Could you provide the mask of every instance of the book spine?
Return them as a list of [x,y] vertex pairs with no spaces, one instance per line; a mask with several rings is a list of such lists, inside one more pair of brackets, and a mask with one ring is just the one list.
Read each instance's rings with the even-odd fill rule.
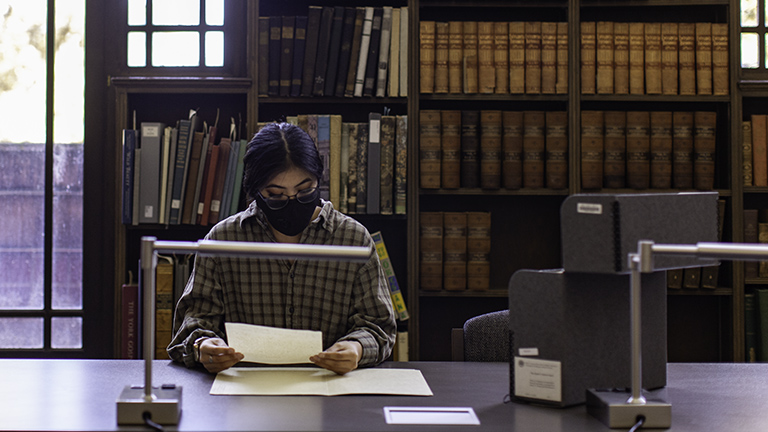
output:
[[320,36],[320,23],[323,9],[319,6],[308,6],[308,12],[306,42],[302,73],[302,78],[300,96],[312,96],[314,87],[314,74],[317,57],[319,34]]
[[493,22],[478,22],[477,26],[478,42],[478,92],[484,94],[489,94],[494,93],[496,78],[496,73],[493,62],[494,57],[493,38]]
[[712,23],[712,86],[714,95],[729,95],[729,51],[728,24],[722,23]]
[[752,126],[751,121],[742,121],[742,162],[743,184],[745,186],[753,186],[753,170],[752,159],[753,155],[752,144]]
[[341,75],[339,67],[340,59],[342,52],[342,35],[345,24],[344,20],[345,16],[345,8],[341,6],[335,6],[331,29],[331,37],[329,43],[329,48],[327,69],[324,81],[324,96],[334,96],[336,89],[337,79],[337,75]]
[[133,207],[134,173],[134,167],[136,144],[136,130],[130,129],[124,129],[122,135],[122,148],[123,152],[122,167],[122,197],[121,201],[122,205],[121,209],[122,223],[130,225],[132,223]]
[[755,295],[752,291],[744,294],[744,310],[745,332],[745,363],[756,363],[758,360],[758,348],[757,311]]
[[401,8],[393,8],[392,15],[391,36],[390,41],[388,78],[386,88],[386,94],[390,97],[399,97],[400,67],[400,56]]
[[393,266],[381,233],[377,231],[371,234],[375,244],[377,253],[389,286],[391,299],[397,320],[404,321],[410,318],[405,303]]
[[177,146],[176,145],[175,161],[173,171],[173,181],[170,210],[170,216],[169,223],[174,224],[180,224],[181,220],[183,205],[183,199],[185,195],[185,191],[188,166],[190,157],[190,149],[194,135],[195,119],[183,120],[179,122],[179,130]]
[[139,224],[140,193],[141,165],[141,148],[137,147],[135,150],[134,160],[133,191],[133,197],[132,212],[131,223],[134,227]]
[[340,164],[339,205],[338,210],[345,214],[349,213],[349,204],[348,200],[349,190],[349,157],[350,153],[349,149],[350,143],[350,123],[346,122],[342,122],[341,129]]
[[542,188],[545,184],[545,177],[544,173],[545,165],[545,113],[541,111],[525,111],[523,114],[523,153],[522,176],[524,188]]
[[712,95],[712,24],[699,22],[695,24],[695,46],[697,95]]
[[616,22],[614,26],[614,94],[629,94],[629,24]]
[[139,187],[140,194],[139,201],[139,223],[159,223],[159,209],[160,165],[161,155],[160,151],[163,133],[165,125],[161,123],[141,123],[141,173]]
[[693,155],[694,181],[694,188],[701,190],[710,190],[714,189],[714,178],[716,150],[716,113],[698,111],[694,113],[694,151]]
[[767,144],[768,140],[767,123],[767,115],[751,115],[752,133],[752,148],[753,154],[752,158],[753,172],[753,178],[754,186],[764,187],[768,186],[768,153]]
[[461,179],[460,183],[462,188],[478,188],[480,184],[479,175],[479,111],[471,110],[464,110],[461,114],[461,154],[460,171]]
[[358,129],[357,142],[357,179],[356,202],[356,214],[364,214],[368,213],[367,208],[368,159],[369,123],[361,123]]
[[229,156],[231,149],[231,140],[227,137],[223,137],[219,144],[219,157],[216,165],[216,169],[211,199],[209,218],[207,223],[211,225],[216,224],[219,220],[219,216],[222,209],[221,205],[222,201],[224,186],[226,179],[226,173],[229,161]]
[[334,6],[323,6],[321,16],[318,37],[316,59],[314,65],[314,70],[312,91],[312,95],[317,96],[324,96],[326,75],[328,70],[332,29],[334,18]]
[[673,113],[673,186],[678,189],[689,189],[693,188],[693,112],[688,112],[678,111]]
[[501,152],[502,126],[501,111],[497,110],[481,110],[480,115],[480,186],[485,189],[498,189],[501,184]]
[[342,115],[330,115],[329,134],[330,132],[329,147],[329,197],[335,209],[341,209],[341,178],[342,172],[341,165]]
[[270,28],[269,50],[268,73],[268,96],[278,96],[280,89],[280,76],[281,54],[282,20],[281,16],[269,16]]
[[485,291],[489,289],[490,285],[490,264],[491,242],[491,213],[487,212],[469,212],[467,215],[467,289],[474,291]]
[[661,23],[645,23],[644,29],[645,39],[645,66],[646,94],[662,94],[661,64]]
[[465,94],[473,94],[478,93],[479,77],[478,37],[476,21],[464,21],[462,26],[463,36],[463,58],[462,62],[463,74],[463,90]]
[[634,22],[629,24],[629,93],[635,95],[641,95],[645,93],[645,67],[644,58],[645,46],[644,23],[638,23]]
[[420,175],[420,187],[426,189],[439,189],[441,180],[441,119],[439,110],[420,110],[419,135],[419,153]]
[[679,50],[678,23],[661,23],[661,64],[662,86],[662,94],[669,95],[678,95],[678,52]]
[[139,308],[139,285],[130,283],[122,285],[121,290],[121,306],[121,358],[126,359],[140,359],[140,343],[139,323],[140,319]]
[[434,93],[449,93],[448,63],[450,34],[449,36],[449,22],[435,22],[435,54],[434,77]]
[[601,111],[582,111],[581,116],[581,174],[582,188],[587,189],[598,190],[602,188],[603,177],[604,149],[604,113]]
[[541,22],[525,22],[525,82],[526,94],[537,94],[541,93]]
[[358,145],[359,130],[362,126],[358,123],[349,123],[349,150],[348,173],[348,183],[347,206],[347,210],[348,214],[355,214],[357,211],[357,205],[358,159]]
[[545,122],[546,126],[545,139],[546,160],[545,164],[546,180],[546,187],[550,189],[566,189],[568,186],[568,163],[567,112],[563,111],[546,112]]
[[526,56],[525,23],[520,21],[509,22],[509,54],[508,58],[509,68],[509,89],[511,94],[525,94],[525,81]]
[[441,188],[454,189],[461,187],[461,125],[461,111],[455,110],[441,110]]
[[467,214],[463,212],[444,212],[443,217],[443,288],[448,291],[462,291],[467,289]]
[[627,186],[633,189],[648,189],[650,180],[650,119],[649,112],[641,111],[627,111]]
[[375,97],[382,97],[386,96],[387,84],[387,78],[389,74],[389,60],[390,56],[389,52],[391,47],[392,19],[393,8],[390,6],[384,6],[383,9],[381,29],[381,34],[379,46],[379,56],[377,66],[377,72],[375,92]]
[[420,251],[420,270],[419,275],[420,289],[424,291],[440,291],[442,287],[443,263],[443,216],[441,212],[421,212],[419,216],[419,225],[420,239],[419,243]]
[[696,95],[696,61],[695,38],[695,23],[678,23],[678,66],[679,72],[678,76],[679,82],[679,91],[680,95]]
[[511,190],[516,190],[522,188],[523,178],[523,112],[519,111],[502,111],[502,123],[503,127],[502,136],[502,166],[503,188]]
[[220,144],[215,145],[211,145],[210,156],[209,154],[206,170],[206,174],[203,176],[205,181],[203,190],[204,194],[198,210],[197,225],[207,225],[211,214],[211,204],[214,192],[214,185],[218,163],[220,150]]
[[614,94],[614,23],[602,21],[596,23],[596,89],[598,94]]
[[[358,67],[358,61],[360,56],[363,26],[366,11],[365,7],[356,7],[354,21],[350,52],[350,56],[345,84],[343,91],[343,96],[348,97],[353,97],[355,88],[356,74]],[[336,96],[342,96],[337,90]]]
[[172,203],[173,190],[175,179],[175,156],[177,151],[179,128],[179,121],[175,127],[168,126],[164,129],[161,162],[161,172],[160,177],[161,187],[160,192],[159,223],[164,224],[170,224],[170,210]]
[[626,175],[626,113],[622,111],[605,111],[604,116],[604,166],[603,164],[604,185],[606,188],[619,189],[625,187]]
[[407,148],[408,136],[408,117],[405,115],[397,115],[396,120],[395,169],[394,176],[394,210],[395,214],[406,214],[407,206],[407,168],[408,152]]
[[381,116],[380,131],[380,153],[381,157],[380,164],[380,214],[386,215],[390,215],[394,214],[394,204],[393,200],[394,194],[395,144],[396,116],[385,115]]
[[580,46],[581,60],[581,94],[596,94],[596,22],[581,22]]
[[270,17],[266,16],[260,16],[258,22],[258,65],[257,69],[258,77],[258,94],[260,97],[264,97],[268,95],[269,75],[269,53],[270,31]]
[[672,185],[672,174],[673,170],[672,153],[672,113],[668,111],[650,112],[650,135],[651,162],[650,169],[651,173],[650,184],[652,188],[661,189],[669,189]]
[[556,47],[557,51],[556,56],[557,71],[556,88],[556,94],[568,94],[568,70],[569,64],[568,55],[568,46],[569,42],[568,35],[568,22],[557,22],[557,43]]
[[155,359],[169,359],[166,348],[171,342],[173,322],[173,308],[174,266],[171,260],[169,263],[170,258],[160,258],[156,268],[155,313]]
[[382,115],[378,113],[369,113],[368,157],[367,180],[367,212],[370,214],[380,214],[381,178],[381,131]]
[[291,78],[290,89],[290,96],[295,97],[299,97],[301,94],[302,78],[304,63],[303,65],[307,41],[306,39],[308,20],[308,16],[297,16],[295,20],[294,43]]
[[508,55],[509,47],[508,26],[508,22],[492,22],[493,30],[493,61],[495,72],[495,93],[501,94],[505,94],[509,93],[509,70]]
[[230,214],[236,214],[240,208],[242,185],[244,165],[244,158],[248,141],[244,140],[240,140],[239,154],[237,158],[237,163],[236,167],[234,188],[232,196],[232,200],[230,210]]
[[557,31],[558,23],[552,22],[543,22],[541,26],[541,92],[544,94],[555,94],[557,83]]
[[323,172],[322,177],[319,181],[319,185],[320,197],[326,201],[330,201],[330,115],[317,115],[317,147],[323,167]]
[[448,30],[449,34],[448,59],[448,79],[449,93],[456,94],[462,93],[464,88],[463,83],[463,52],[464,36],[463,23],[460,21],[450,21]]
[[194,208],[195,195],[200,163],[204,136],[204,131],[193,131],[192,146],[190,150],[188,170],[184,195],[182,217],[180,223],[186,224],[190,224]]
[[434,93],[435,87],[435,75],[436,23],[433,21],[420,21],[420,44],[419,57],[420,61],[419,66],[420,75],[419,76],[420,80],[419,84],[421,93]]
[[293,70],[293,62],[294,36],[296,20],[296,16],[282,16],[281,41],[280,59],[279,82],[279,95],[285,97],[290,96]]
[[363,96],[373,96],[375,91],[379,57],[380,44],[382,36],[382,29],[383,7],[374,7],[374,13],[372,23],[368,57],[363,88]]
[[409,33],[409,14],[407,6],[401,7],[400,28],[400,60],[399,97],[408,97],[409,55],[409,39],[411,36]]

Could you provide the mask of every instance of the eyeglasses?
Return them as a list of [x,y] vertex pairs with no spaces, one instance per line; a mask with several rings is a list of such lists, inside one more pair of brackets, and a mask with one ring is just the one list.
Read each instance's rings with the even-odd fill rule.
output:
[[273,210],[279,210],[285,207],[288,203],[290,199],[295,199],[302,204],[308,204],[315,201],[319,194],[319,189],[316,187],[311,187],[300,191],[293,195],[277,194],[266,197],[259,192],[259,196],[264,200],[269,208]]

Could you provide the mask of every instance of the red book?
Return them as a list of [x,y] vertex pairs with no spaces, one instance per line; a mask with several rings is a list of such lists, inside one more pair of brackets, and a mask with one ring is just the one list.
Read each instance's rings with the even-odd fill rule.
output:
[[201,190],[202,197],[197,219],[197,224],[202,225],[207,225],[210,214],[211,201],[213,193],[216,168],[218,164],[220,145],[214,145],[210,147],[211,153],[207,159],[204,177],[204,194]]

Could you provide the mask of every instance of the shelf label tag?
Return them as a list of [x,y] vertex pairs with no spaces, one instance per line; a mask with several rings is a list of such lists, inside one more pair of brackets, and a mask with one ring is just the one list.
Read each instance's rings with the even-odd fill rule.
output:
[[596,215],[602,214],[603,211],[602,204],[592,203],[577,203],[577,213],[584,214],[598,214]]

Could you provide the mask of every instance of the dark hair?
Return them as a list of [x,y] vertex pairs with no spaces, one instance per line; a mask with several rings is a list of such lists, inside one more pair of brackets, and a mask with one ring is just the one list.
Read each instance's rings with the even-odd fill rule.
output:
[[244,157],[244,168],[243,189],[247,196],[251,199],[256,197],[258,191],[262,189],[278,174],[292,167],[296,167],[305,170],[316,178],[318,183],[322,180],[323,166],[317,147],[311,137],[303,130],[297,126],[285,122],[281,123],[272,123],[263,127],[248,143]]

